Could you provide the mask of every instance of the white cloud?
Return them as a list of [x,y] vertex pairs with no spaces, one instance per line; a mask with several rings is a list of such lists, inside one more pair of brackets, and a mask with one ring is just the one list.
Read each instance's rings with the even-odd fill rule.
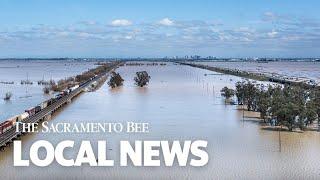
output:
[[158,24],[166,26],[170,26],[174,25],[174,22],[168,18],[165,18],[161,20],[158,22]]
[[112,26],[128,26],[132,25],[132,22],[128,20],[124,19],[116,19],[118,20],[113,20],[111,23]]
[[85,38],[89,38],[91,35],[89,33],[85,32],[82,32],[78,33],[79,37]]
[[64,31],[60,32],[57,32],[57,35],[63,37],[65,37],[69,35],[71,33]]
[[280,17],[278,15],[272,12],[266,12],[263,14],[263,18],[261,18],[265,21],[275,21]]
[[126,38],[124,39],[128,39],[129,40],[133,38],[132,36],[128,35],[124,37]]
[[[261,52],[265,48],[269,48],[271,44],[276,44],[283,45],[283,48],[298,47],[312,48],[320,42],[319,24],[316,20],[297,17],[286,16],[269,12],[265,12],[262,17],[269,21],[261,21],[261,24],[246,23],[239,26],[228,26],[216,25],[204,20],[184,20],[165,18],[157,20],[153,22],[131,22],[125,19],[114,19],[107,24],[99,22],[89,21],[84,21],[80,23],[59,26],[45,25],[35,25],[28,27],[18,26],[18,28],[12,27],[8,29],[0,29],[0,41],[1,45],[13,42],[16,44],[33,41],[36,43],[41,42],[47,43],[51,41],[56,42],[61,39],[61,44],[65,43],[69,46],[74,44],[76,46],[80,42],[86,41],[94,46],[100,47],[107,43],[113,48],[113,42],[122,43],[123,47],[130,48],[134,45],[146,47],[149,46],[162,48],[166,46],[170,47],[185,48],[193,48],[230,47],[241,48],[245,45],[247,47],[261,48]],[[130,45],[125,44],[130,42]]]
[[277,36],[278,32],[274,30],[272,30],[272,31],[268,33],[268,36],[271,38],[273,38]]
[[265,12],[264,15],[270,17],[275,17],[276,15],[272,12]]

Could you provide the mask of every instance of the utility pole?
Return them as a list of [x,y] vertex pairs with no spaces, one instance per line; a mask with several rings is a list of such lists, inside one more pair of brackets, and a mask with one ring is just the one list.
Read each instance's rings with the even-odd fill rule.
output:
[[208,86],[208,83],[206,84],[207,88],[207,94],[209,90]]
[[212,90],[213,95],[214,97],[214,92],[215,94],[214,89],[214,85],[212,85],[213,92]]
[[280,127],[280,130],[278,130],[278,136],[279,148],[279,152],[283,151],[282,150],[281,137],[282,124]]
[[242,104],[242,109],[243,121],[244,123],[244,93],[243,91]]

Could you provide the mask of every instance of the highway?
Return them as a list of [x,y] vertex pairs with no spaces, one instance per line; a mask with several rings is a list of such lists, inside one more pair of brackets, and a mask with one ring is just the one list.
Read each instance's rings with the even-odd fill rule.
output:
[[[97,81],[108,73],[112,71],[113,69],[117,68],[119,64],[117,64],[108,71],[107,73],[101,74],[89,81],[83,84],[73,91],[66,95],[61,98],[54,103],[41,110],[41,111],[23,120],[24,123],[36,123],[42,120],[47,116],[49,116],[55,112],[58,109],[69,102],[71,102],[72,99],[80,94],[85,91],[86,88],[89,87],[92,82]],[[0,135],[0,147],[3,147],[7,145],[7,144],[11,142],[19,136],[22,135],[23,126],[19,126],[19,130],[17,133],[16,126],[14,126],[14,127],[4,133]]]

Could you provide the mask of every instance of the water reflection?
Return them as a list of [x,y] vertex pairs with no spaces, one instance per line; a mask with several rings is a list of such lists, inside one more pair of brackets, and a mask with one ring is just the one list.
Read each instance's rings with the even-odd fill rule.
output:
[[111,87],[108,91],[113,94],[118,94],[122,93],[123,89],[123,88],[121,85],[120,87],[112,88]]
[[135,89],[136,93],[138,93],[140,95],[146,95],[148,92],[148,87],[136,87]]

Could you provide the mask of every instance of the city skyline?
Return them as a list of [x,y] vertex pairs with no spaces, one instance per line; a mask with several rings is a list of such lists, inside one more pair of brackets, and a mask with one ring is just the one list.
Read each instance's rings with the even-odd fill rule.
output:
[[9,1],[0,1],[0,58],[8,58],[39,57],[43,58],[58,57],[91,57],[95,58],[104,57],[157,57],[194,55],[224,57],[319,57],[320,43],[320,16],[317,12],[320,2],[313,0],[306,2],[293,2],[286,0],[279,2],[274,0],[268,1],[257,1],[249,0],[240,2],[229,0],[223,2],[202,0],[185,2],[179,0],[172,2],[167,0],[154,2],[144,1],[123,1],[112,2],[72,0],[67,2],[61,1],[42,1],[32,0],[23,2],[15,0]]

